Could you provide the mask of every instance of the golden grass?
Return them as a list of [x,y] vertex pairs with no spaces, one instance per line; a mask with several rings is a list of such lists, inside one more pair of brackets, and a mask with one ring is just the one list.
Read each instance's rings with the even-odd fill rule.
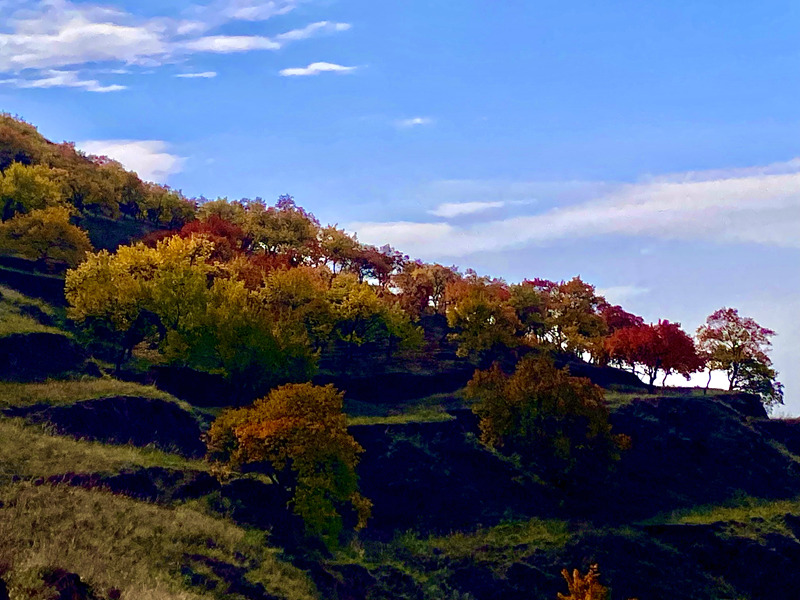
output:
[[9,481],[14,474],[26,478],[46,477],[69,472],[84,473],[114,472],[126,467],[160,467],[180,469],[208,470],[208,464],[199,460],[191,460],[155,449],[116,445],[107,445],[97,442],[78,441],[68,437],[49,435],[36,426],[27,425],[20,419],[0,419],[0,483]]
[[0,488],[0,560],[11,564],[11,571],[4,577],[10,585],[12,598],[34,570],[49,567],[59,567],[78,574],[97,589],[104,591],[114,586],[121,590],[123,600],[179,600],[197,598],[238,598],[234,595],[223,595],[220,587],[213,590],[191,586],[182,570],[189,562],[188,555],[201,555],[246,568],[248,581],[263,584],[269,593],[291,600],[310,600],[318,597],[306,574],[277,558],[278,551],[266,546],[264,533],[243,529],[226,520],[208,516],[184,506],[171,508],[140,502],[98,490],[18,483]]

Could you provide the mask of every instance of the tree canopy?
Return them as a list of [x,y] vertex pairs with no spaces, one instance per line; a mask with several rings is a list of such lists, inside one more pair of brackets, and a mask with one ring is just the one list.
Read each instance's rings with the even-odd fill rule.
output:
[[269,477],[285,492],[288,504],[304,521],[309,531],[320,536],[332,545],[336,544],[345,524],[342,513],[349,512],[355,515],[352,524],[357,530],[365,526],[370,515],[371,502],[359,493],[355,468],[363,449],[347,431],[345,417],[342,412],[343,395],[330,385],[322,387],[305,383],[279,387],[247,408],[226,411],[213,423],[208,434],[208,446],[211,457],[237,467],[250,463],[265,464]]

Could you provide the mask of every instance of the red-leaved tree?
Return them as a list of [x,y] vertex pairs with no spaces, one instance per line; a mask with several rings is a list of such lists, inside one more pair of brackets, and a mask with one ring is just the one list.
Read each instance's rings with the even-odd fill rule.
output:
[[612,360],[629,365],[634,373],[639,366],[647,378],[651,392],[659,372],[663,373],[662,385],[665,385],[667,376],[672,373],[678,373],[686,377],[702,368],[703,362],[696,349],[692,338],[680,328],[680,324],[660,320],[657,324],[641,325],[619,329],[607,339],[607,350]]

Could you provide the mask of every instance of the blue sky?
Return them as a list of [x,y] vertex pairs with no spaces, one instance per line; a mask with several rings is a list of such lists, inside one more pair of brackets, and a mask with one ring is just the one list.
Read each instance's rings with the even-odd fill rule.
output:
[[325,222],[338,222],[371,243],[390,242],[414,256],[470,267],[514,281],[537,275],[561,280],[579,274],[646,319],[669,318],[692,330],[714,309],[731,305],[777,331],[774,356],[787,388],[787,412],[800,415],[800,157],[800,6],[796,2],[622,1],[485,1],[243,0],[119,2],[0,0],[0,109],[23,116],[53,140],[74,140],[87,151],[111,155],[142,175],[182,189],[187,195],[273,198],[288,192]]

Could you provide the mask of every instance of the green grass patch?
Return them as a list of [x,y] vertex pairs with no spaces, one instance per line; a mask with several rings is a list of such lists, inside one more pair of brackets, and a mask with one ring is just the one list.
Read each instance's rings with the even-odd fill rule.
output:
[[155,449],[116,445],[107,445],[97,442],[79,441],[63,436],[50,435],[37,426],[28,425],[20,419],[2,419],[0,423],[0,483],[9,481],[16,475],[25,478],[47,477],[70,472],[87,473],[115,472],[126,467],[160,467],[180,469],[208,470],[208,464],[203,461],[191,460]]
[[101,378],[92,378],[87,377],[73,380],[50,380],[40,383],[24,383],[0,382],[0,408],[13,406],[17,407],[41,404],[52,405],[68,405],[83,401],[116,396],[129,396],[158,399],[176,403],[186,410],[191,411],[190,405],[155,387],[117,380],[109,377]]
[[724,505],[705,505],[675,512],[647,521],[646,524],[700,524],[725,523],[724,531],[730,535],[759,539],[768,533],[787,535],[792,534],[784,519],[787,514],[800,516],[800,498],[781,500],[768,500],[744,496],[737,498]]
[[542,549],[562,548],[569,539],[567,523],[563,521],[533,519],[528,521],[509,522],[467,533],[455,532],[445,536],[433,536],[423,539],[414,534],[407,534],[399,538],[396,543],[414,555],[420,557],[442,556],[452,560],[471,559],[477,562],[487,563],[497,568],[505,568]]
[[455,418],[446,411],[451,409],[466,406],[462,390],[452,393],[436,394],[404,402],[392,404],[376,404],[367,402],[345,399],[345,411],[348,416],[348,425],[400,425],[418,422],[438,422],[449,421]]
[[39,315],[55,323],[60,321],[62,317],[56,309],[41,300],[30,298],[13,289],[6,286],[0,286],[0,338],[13,334],[44,333],[69,334],[55,326],[43,324],[35,315]]
[[[12,597],[23,597],[21,588],[36,570],[48,567],[59,567],[78,574],[99,591],[115,587],[121,590],[123,600],[153,599],[158,600],[181,600],[193,598],[242,598],[234,594],[226,594],[227,586],[200,560],[191,556],[221,561],[245,569],[247,581],[262,584],[269,593],[288,600],[311,600],[319,597],[305,573],[280,559],[277,550],[268,546],[265,533],[246,530],[224,519],[209,516],[185,506],[165,507],[137,501],[98,490],[18,483],[0,488],[0,561],[11,565],[10,572],[4,576],[10,587]],[[206,585],[192,585],[191,573],[207,575]]]
[[399,412],[382,415],[348,417],[347,422],[349,426],[364,425],[402,425],[411,423],[428,422],[443,422],[455,419],[441,408],[421,408],[407,412]]
[[605,398],[609,408],[614,409],[622,407],[630,404],[637,399],[644,399],[660,397],[710,397],[730,393],[726,390],[712,388],[707,390],[703,388],[661,387],[656,386],[652,395],[645,390],[628,391],[614,390],[605,390]]

